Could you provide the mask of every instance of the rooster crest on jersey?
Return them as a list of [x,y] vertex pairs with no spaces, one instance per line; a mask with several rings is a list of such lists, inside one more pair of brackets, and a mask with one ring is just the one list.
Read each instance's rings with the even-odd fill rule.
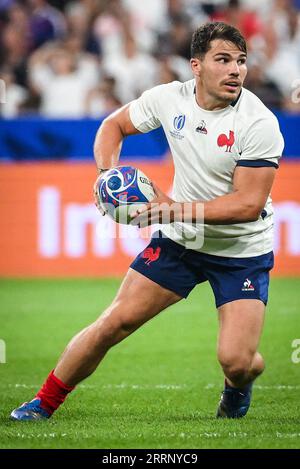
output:
[[231,149],[235,141],[234,133],[231,129],[229,132],[229,136],[228,138],[226,134],[221,134],[218,136],[217,143],[219,147],[227,146],[225,152],[231,152]]
[[124,224],[130,224],[131,219],[130,214],[136,210],[140,204],[144,204],[150,201],[154,198],[154,192],[152,184],[150,180],[143,172],[136,168],[129,166],[118,166],[106,172],[104,176],[99,180],[99,184],[97,188],[97,192],[99,203],[104,212],[117,222]]

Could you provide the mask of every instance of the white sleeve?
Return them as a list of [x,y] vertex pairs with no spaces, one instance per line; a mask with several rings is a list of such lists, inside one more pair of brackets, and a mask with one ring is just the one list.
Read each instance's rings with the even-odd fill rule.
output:
[[141,132],[145,133],[157,128],[161,126],[159,107],[159,95],[163,92],[162,88],[166,85],[160,85],[144,92],[139,98],[131,102],[129,108],[129,112],[130,118],[135,128]]
[[270,116],[262,117],[254,122],[247,130],[241,144],[240,158],[236,165],[240,166],[273,166],[278,167],[278,161],[282,154],[284,146],[284,142],[277,119],[272,115]]

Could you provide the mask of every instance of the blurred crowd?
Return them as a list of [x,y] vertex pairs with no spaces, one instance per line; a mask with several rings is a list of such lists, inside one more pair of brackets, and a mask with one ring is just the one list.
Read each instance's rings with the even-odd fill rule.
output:
[[189,64],[191,33],[203,23],[212,20],[224,21],[238,27],[248,42],[248,75],[245,86],[256,94],[268,107],[300,114],[300,0],[215,0],[210,1],[188,0],[32,0],[0,0],[0,78],[6,83],[6,103],[0,106],[0,115],[5,118],[39,114],[49,117],[98,117],[109,113],[121,105],[139,96],[142,91],[158,84],[177,80],[184,81],[192,78]]

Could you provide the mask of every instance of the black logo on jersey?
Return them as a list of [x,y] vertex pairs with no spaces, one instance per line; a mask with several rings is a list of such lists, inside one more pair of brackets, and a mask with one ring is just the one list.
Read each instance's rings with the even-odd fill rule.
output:
[[196,132],[202,133],[203,134],[207,134],[206,124],[204,120],[202,120],[197,128],[196,127]]

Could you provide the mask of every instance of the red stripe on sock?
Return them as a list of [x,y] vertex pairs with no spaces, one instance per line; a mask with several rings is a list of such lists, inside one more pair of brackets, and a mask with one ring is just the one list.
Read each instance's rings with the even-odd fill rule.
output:
[[41,407],[45,410],[51,415],[64,401],[69,393],[76,387],[74,386],[69,386],[65,384],[58,378],[54,374],[54,370],[52,370],[48,376],[46,380],[39,391],[35,397],[42,399],[41,400]]

